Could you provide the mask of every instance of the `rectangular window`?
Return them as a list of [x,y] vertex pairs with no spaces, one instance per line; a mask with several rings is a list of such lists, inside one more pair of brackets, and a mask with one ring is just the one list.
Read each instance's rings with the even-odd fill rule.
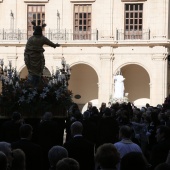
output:
[[[30,23],[33,21],[37,24],[35,25],[39,25],[41,26],[44,22],[45,24],[45,6],[43,5],[28,5],[27,14],[27,34],[28,38],[33,35],[33,25]],[[43,30],[44,32],[44,29]]]
[[73,38],[75,40],[90,40],[91,38],[91,5],[87,4],[86,5],[82,4],[83,5],[79,4],[78,5],[74,5],[74,21]]
[[142,39],[142,33],[143,17],[143,4],[125,4],[125,35],[124,33],[125,37],[123,38],[128,39]]

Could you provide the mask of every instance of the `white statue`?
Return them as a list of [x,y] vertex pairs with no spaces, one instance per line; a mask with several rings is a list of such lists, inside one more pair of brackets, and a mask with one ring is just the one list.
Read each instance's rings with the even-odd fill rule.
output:
[[125,98],[124,97],[124,81],[125,79],[121,74],[120,70],[119,70],[116,75],[115,77],[114,75],[114,84],[115,82],[114,91],[114,98],[121,99]]

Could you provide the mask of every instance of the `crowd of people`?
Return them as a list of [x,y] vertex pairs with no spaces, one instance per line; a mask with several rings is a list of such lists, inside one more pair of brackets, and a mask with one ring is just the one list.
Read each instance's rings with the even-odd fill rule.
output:
[[[52,112],[45,112],[42,118],[33,123],[23,119],[21,114],[17,111],[13,113],[11,119],[0,123],[0,170],[170,170],[170,96],[165,99],[165,104],[154,107],[148,104],[140,109],[136,107],[131,103],[116,103],[107,105],[104,102],[99,109],[90,102],[86,111],[83,114],[75,102],[68,111],[68,118],[59,119],[54,119]],[[60,46],[60,44],[55,44],[42,35],[42,31],[46,24],[36,26],[36,23],[32,22],[34,31],[33,36],[28,39],[24,54],[24,60],[28,70],[28,79],[27,83],[35,87],[43,83],[42,79],[43,71],[45,65],[44,50],[43,45],[47,45],[55,48]],[[122,97],[124,92],[123,82],[124,78],[122,76],[115,94],[119,97]]]
[[45,112],[43,116],[36,123],[32,124],[23,119],[21,114],[18,112],[13,112],[11,119],[0,123],[0,169],[3,170],[82,170],[137,170],[170,170],[170,109],[167,103],[153,107],[148,104],[140,109],[136,107],[131,103],[115,103],[107,107],[104,102],[99,109],[90,103],[89,101],[87,109],[83,114],[76,103],[73,104],[68,111],[68,117],[63,119],[54,119],[52,112]]

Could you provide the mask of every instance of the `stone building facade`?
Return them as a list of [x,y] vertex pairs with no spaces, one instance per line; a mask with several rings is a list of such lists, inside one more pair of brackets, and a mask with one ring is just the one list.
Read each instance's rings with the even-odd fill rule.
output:
[[46,67],[45,74],[51,75],[56,66],[60,66],[61,60],[63,56],[71,67],[71,78],[69,82],[69,88],[73,93],[73,100],[82,108],[88,101],[92,101],[99,106],[103,102],[108,103],[114,92],[114,82],[113,77],[120,68],[124,77],[125,93],[128,94],[128,100],[140,106],[145,105],[145,103],[149,103],[154,106],[158,104],[162,104],[164,100],[170,92],[170,81],[169,77],[170,69],[170,64],[168,60],[170,44],[170,21],[170,16],[169,12],[170,4],[170,0],[0,0],[0,57],[4,62],[4,67],[10,60],[22,77],[27,77],[27,70],[24,63],[24,51],[27,40],[32,34],[32,29],[31,20],[48,24],[43,32],[44,35],[54,42],[62,45],[58,48],[54,49],[50,47],[45,46],[45,51]]

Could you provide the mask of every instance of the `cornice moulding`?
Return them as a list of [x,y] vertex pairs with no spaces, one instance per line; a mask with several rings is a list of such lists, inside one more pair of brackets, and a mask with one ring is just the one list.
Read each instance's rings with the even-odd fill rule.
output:
[[74,3],[75,2],[82,3],[91,2],[95,2],[97,0],[71,0],[69,1]]
[[148,0],[120,0],[123,2],[141,2],[146,1]]
[[153,54],[151,58],[153,59],[151,60],[155,60],[160,61],[165,60],[166,56],[164,54],[160,55],[162,54],[158,55],[160,54]]
[[49,0],[24,0],[25,3],[45,3],[49,2]]

